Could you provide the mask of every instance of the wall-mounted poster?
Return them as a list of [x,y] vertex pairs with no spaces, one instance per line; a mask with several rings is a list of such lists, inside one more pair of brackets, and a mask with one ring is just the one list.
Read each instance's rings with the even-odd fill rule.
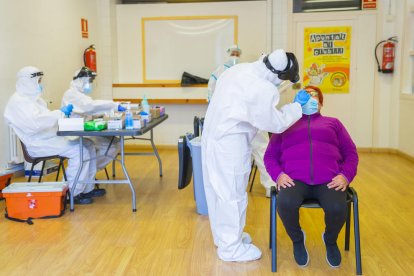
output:
[[351,26],[338,26],[336,27],[313,27],[304,29],[304,79],[304,85],[311,85],[319,87],[325,93],[349,93],[350,60],[351,34]]

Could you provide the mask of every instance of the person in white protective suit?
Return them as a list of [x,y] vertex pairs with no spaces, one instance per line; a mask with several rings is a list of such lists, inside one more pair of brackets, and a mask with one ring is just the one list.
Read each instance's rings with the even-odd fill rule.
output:
[[[109,113],[112,111],[125,111],[126,109],[117,103],[110,100],[93,100],[89,95],[92,91],[92,83],[97,74],[87,67],[82,67],[81,69],[76,71],[70,84],[70,88],[65,92],[62,101],[62,107],[70,103],[74,106],[72,117]],[[89,139],[93,141],[96,149],[98,158],[96,162],[97,167],[97,171],[104,169],[117,155],[119,152],[120,147],[118,138],[114,138],[111,142],[112,137],[90,137]],[[112,146],[108,149],[110,142]]]
[[[62,109],[52,111],[48,109],[45,101],[41,98],[42,88],[41,81],[43,74],[37,67],[28,66],[21,69],[17,74],[16,91],[9,100],[6,106],[4,114],[7,123],[15,132],[21,141],[25,144],[30,155],[35,157],[39,157],[55,155],[63,156],[69,158],[66,173],[69,187],[72,188],[75,177],[79,167],[80,151],[78,141],[71,141],[57,135],[58,125],[58,119],[64,117],[64,112],[68,113],[70,105],[62,107]],[[75,204],[89,204],[93,202],[92,197],[100,195],[92,192],[94,187],[93,183],[89,184],[78,183],[74,192]],[[96,173],[96,168],[95,159],[85,163],[79,177],[79,181],[93,181]],[[83,146],[84,159],[93,159],[96,155],[92,142],[85,139]]]
[[281,133],[297,121],[302,116],[301,105],[297,103],[292,103],[282,106],[280,110],[276,109],[279,99],[278,85],[284,80],[295,82],[299,81],[298,64],[294,55],[283,50],[277,50],[253,63],[244,63],[236,65],[225,71],[218,80],[214,95],[211,99],[205,118],[202,140],[202,161],[203,179],[211,229],[219,258],[225,261],[251,261],[261,258],[261,251],[252,243],[249,235],[243,232],[246,220],[247,198],[246,188],[251,167],[251,142],[257,133],[258,129],[274,133]]
[[[260,182],[264,187],[266,192],[266,196],[270,198],[270,192],[271,186],[276,186],[275,182],[272,179],[267,172],[264,163],[263,158],[269,142],[269,136],[267,131],[259,130],[256,135],[252,141],[252,152],[255,163],[259,171],[260,175]],[[210,101],[215,89],[216,83],[221,74],[227,69],[238,63],[240,57],[242,52],[240,48],[236,45],[233,45],[226,50],[229,55],[229,60],[225,63],[216,68],[216,70],[212,73],[208,83],[208,101]]]
[[216,84],[217,81],[220,75],[227,69],[233,66],[234,65],[239,63],[239,61],[242,51],[238,46],[239,45],[232,45],[226,51],[229,56],[229,59],[223,64],[218,66],[215,70],[211,75],[208,82],[208,92],[207,101],[210,102],[212,96],[213,96]]

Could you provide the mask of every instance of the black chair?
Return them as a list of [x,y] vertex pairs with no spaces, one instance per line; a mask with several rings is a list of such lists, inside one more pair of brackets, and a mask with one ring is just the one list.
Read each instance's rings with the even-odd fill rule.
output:
[[[350,227],[351,207],[351,203],[353,206],[354,228],[355,253],[356,263],[356,275],[362,275],[361,251],[360,244],[359,220],[358,203],[358,197],[356,191],[352,187],[348,187],[346,191],[347,195],[347,199],[348,209],[346,222],[345,227],[346,227],[345,236],[345,250],[349,251]],[[277,210],[277,191],[275,187],[271,187],[270,214],[270,234],[269,247],[272,251],[272,272],[277,272],[277,220],[276,216]],[[321,208],[317,200],[307,200],[300,206],[306,208]]]
[[63,176],[64,176],[64,180],[67,181],[66,173],[65,170],[63,161],[68,158],[56,155],[43,157],[32,157],[28,152],[26,147],[24,143],[20,141],[21,143],[23,153],[25,161],[32,163],[31,170],[30,170],[28,182],[31,182],[34,166],[39,163],[43,161],[42,166],[38,182],[40,183],[42,179],[44,167],[45,167],[45,161],[49,160],[58,159],[59,159],[59,165],[56,178],[57,182],[59,178],[60,168],[62,168]]

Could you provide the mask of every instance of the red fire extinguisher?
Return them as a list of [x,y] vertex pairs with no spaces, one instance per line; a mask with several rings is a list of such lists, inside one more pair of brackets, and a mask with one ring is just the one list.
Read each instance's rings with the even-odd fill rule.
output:
[[96,72],[96,52],[93,44],[84,50],[84,62],[85,66]]
[[[381,41],[376,45],[375,50],[375,56],[377,63],[378,68],[378,72],[387,73],[393,73],[394,69],[395,51],[395,44],[398,42],[397,37],[393,36],[395,37],[391,37],[386,40]],[[377,49],[382,43],[383,45],[382,63],[380,67],[377,55]]]

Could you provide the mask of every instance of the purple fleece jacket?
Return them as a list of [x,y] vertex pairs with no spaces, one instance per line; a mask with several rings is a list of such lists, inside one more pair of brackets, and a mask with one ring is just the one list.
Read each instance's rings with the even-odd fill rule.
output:
[[356,174],[358,162],[358,158],[356,147],[346,129],[338,119],[323,116],[319,113],[311,115],[304,115],[292,126],[284,132],[280,134],[273,134],[264,157],[264,161],[266,168],[275,183],[282,172],[290,176],[293,180],[297,180],[312,185],[316,185],[329,183],[332,179],[339,174],[345,175],[349,183],[353,180]]

